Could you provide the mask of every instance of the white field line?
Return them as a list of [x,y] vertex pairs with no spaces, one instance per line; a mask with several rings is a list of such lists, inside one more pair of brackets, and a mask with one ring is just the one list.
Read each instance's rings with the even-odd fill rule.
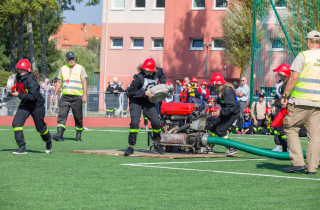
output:
[[166,169],[175,170],[192,171],[205,172],[218,173],[229,174],[244,175],[255,176],[268,177],[279,178],[294,179],[305,180],[309,180],[320,181],[320,179],[307,178],[299,177],[281,176],[274,175],[260,174],[247,173],[235,172],[221,171],[205,170],[195,169],[181,168],[165,167],[157,166],[143,165],[133,164],[129,166],[143,167],[154,168]]
[[162,164],[175,164],[190,163],[194,163],[213,162],[229,162],[248,161],[267,160],[271,160],[269,159],[244,159],[242,160],[224,160],[204,161],[199,161],[179,162],[166,162],[148,163],[144,163],[126,164],[122,164],[120,165],[129,166],[139,167],[156,168],[164,169],[177,170],[189,171],[208,172],[214,173],[233,174],[240,175],[259,176],[264,177],[283,178],[290,179],[309,180],[320,181],[320,179],[308,178],[300,177],[280,176],[276,175],[260,174],[247,173],[237,172],[222,171],[206,170],[197,169],[181,168],[168,167],[158,166],[153,166],[151,165]]

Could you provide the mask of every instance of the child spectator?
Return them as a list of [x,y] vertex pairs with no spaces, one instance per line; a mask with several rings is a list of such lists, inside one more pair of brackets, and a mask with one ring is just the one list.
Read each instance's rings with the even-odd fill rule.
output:
[[180,98],[180,102],[185,103],[187,103],[189,98],[188,95],[188,90],[187,92],[188,87],[189,87],[187,82],[185,81],[183,81],[182,84],[182,91],[181,91],[179,96]]
[[258,127],[257,129],[257,133],[265,135],[271,135],[270,131],[271,127],[270,126],[272,122],[274,119],[274,115],[272,113],[272,108],[268,107],[266,109],[265,119],[263,119],[261,123],[261,127]]
[[203,80],[200,86],[201,89],[200,90],[201,92],[199,97],[203,100],[207,102],[210,96],[209,95],[209,90],[207,88],[208,85],[206,81],[204,80]]
[[207,102],[208,102],[207,105],[207,107],[206,112],[209,113],[210,112],[210,108],[215,107],[215,102],[213,98],[209,98]]
[[252,135],[254,131],[253,126],[254,128],[254,121],[252,117],[250,115],[250,110],[247,106],[244,111],[244,116],[240,117],[239,127],[241,128],[241,133],[244,134],[248,134]]

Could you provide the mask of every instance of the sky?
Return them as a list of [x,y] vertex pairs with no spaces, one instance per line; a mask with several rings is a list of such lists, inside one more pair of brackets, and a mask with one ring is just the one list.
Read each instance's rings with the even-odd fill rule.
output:
[[64,11],[64,14],[65,18],[64,23],[66,23],[70,22],[73,24],[80,24],[85,22],[86,23],[91,26],[94,22],[95,23],[100,26],[102,25],[102,0],[99,5],[95,6],[85,6],[85,2],[83,3],[77,4],[76,2],[75,6],[75,10],[73,12],[72,10],[68,11]]

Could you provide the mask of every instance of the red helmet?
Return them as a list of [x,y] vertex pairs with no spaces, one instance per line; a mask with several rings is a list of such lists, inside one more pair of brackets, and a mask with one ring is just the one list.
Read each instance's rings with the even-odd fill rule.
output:
[[270,112],[268,111],[272,112],[272,108],[268,107],[266,109],[266,113]]
[[156,65],[155,61],[151,58],[147,59],[146,59],[142,65],[141,67],[142,69],[147,71],[154,72],[156,71],[155,67]]
[[209,112],[214,112],[218,111],[217,107],[211,107],[210,109],[209,107]]
[[17,69],[23,69],[28,71],[31,72],[31,65],[29,61],[27,60],[29,59],[23,59],[19,61],[16,66]]
[[201,84],[202,85],[208,86],[207,82],[204,80],[203,80]]
[[188,83],[185,81],[183,81],[181,85],[184,86],[188,86]]
[[214,73],[211,77],[210,81],[210,85],[221,85],[226,84],[226,81],[224,79],[222,74],[220,73]]
[[191,77],[193,78],[189,81],[193,82],[198,83],[198,79],[195,77]]
[[208,102],[213,102],[215,100],[213,98],[209,98],[207,102],[210,103]]
[[247,107],[244,109],[244,113],[250,113],[250,111],[249,107]]
[[290,69],[291,66],[288,64],[284,63],[280,65],[280,66],[273,70],[273,71],[278,73],[286,77],[290,77],[291,72]]
[[169,86],[173,84],[169,81],[165,84]]

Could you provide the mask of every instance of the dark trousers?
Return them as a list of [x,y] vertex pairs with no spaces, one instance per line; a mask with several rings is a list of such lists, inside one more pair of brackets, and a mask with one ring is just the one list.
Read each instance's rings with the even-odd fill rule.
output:
[[248,129],[249,130],[243,133],[244,134],[249,134],[254,133],[254,131],[253,126],[248,127],[250,128],[244,128],[244,130]]
[[214,133],[218,135],[218,137],[223,137],[227,136],[227,130],[231,127],[235,120],[239,118],[240,113],[233,113],[233,114],[226,116],[220,115],[220,119],[219,123],[210,130],[213,134]]
[[23,125],[24,125],[27,118],[31,115],[35,124],[37,130],[41,135],[43,141],[47,142],[51,140],[51,137],[49,131],[47,130],[47,126],[45,122],[44,123],[45,112],[45,108],[46,107],[42,106],[36,109],[32,109],[28,108],[24,105],[20,104],[20,105],[14,118],[12,123],[12,127],[14,128],[15,137],[17,144],[17,145],[22,146],[26,144],[25,141],[23,131]]
[[[274,140],[276,145],[281,145],[283,149],[283,151],[287,151],[287,143],[286,134],[284,130],[283,125],[282,126],[277,128],[273,128],[274,132],[273,131],[274,135]],[[276,111],[275,115],[277,115],[281,109],[280,107],[276,107]]]
[[114,116],[115,100],[115,96],[116,98],[115,94],[109,93],[107,94],[105,94],[106,110],[106,114],[111,115],[109,116]]
[[151,123],[152,128],[153,132],[153,141],[158,142],[159,142],[161,138],[160,136],[161,128],[158,114],[157,113],[156,107],[154,103],[140,103],[142,104],[135,103],[131,102],[133,103],[129,103],[131,119],[130,128],[130,132],[128,141],[129,145],[135,145],[136,143],[137,135],[139,131],[139,126],[142,109],[144,114],[148,119]]
[[83,122],[82,97],[80,96],[69,96],[63,95],[60,102],[58,117],[58,126],[60,125],[64,125],[61,127],[64,127],[67,119],[70,108],[72,109],[72,112],[74,117],[76,130],[82,129],[83,127]]
[[236,134],[239,130],[240,129],[236,126],[231,125],[231,127],[229,127],[229,133],[232,134]]

